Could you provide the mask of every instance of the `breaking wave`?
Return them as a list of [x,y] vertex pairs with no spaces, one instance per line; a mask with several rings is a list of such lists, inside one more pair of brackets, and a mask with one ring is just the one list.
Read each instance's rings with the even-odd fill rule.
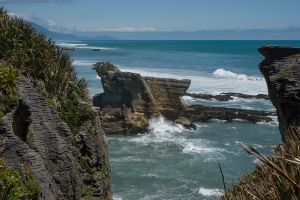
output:
[[150,120],[149,127],[148,126],[149,134],[140,135],[139,137],[131,139],[131,141],[140,143],[141,144],[162,143],[166,143],[178,145],[182,148],[182,153],[187,154],[196,154],[203,157],[203,161],[208,161],[217,159],[220,160],[224,159],[223,153],[227,151],[221,148],[215,147],[210,141],[203,139],[193,139],[185,137],[193,131],[186,130],[183,126],[167,120],[161,116],[159,118],[155,118]]
[[221,68],[216,70],[213,73],[213,75],[217,77],[228,78],[244,81],[248,80],[249,81],[264,81],[264,79],[259,77],[253,76],[249,76],[245,74],[240,74],[225,70],[226,69]]
[[56,45],[62,47],[69,48],[84,49],[94,49],[109,50],[114,50],[115,48],[102,47],[96,46],[89,46],[88,44],[84,43],[77,43],[61,42],[56,42]]
[[[193,74],[186,74],[186,71],[174,70],[170,71],[170,70],[159,69],[159,72],[157,69],[139,68],[132,68],[120,65],[117,66],[123,71],[128,71],[140,74],[144,76],[150,76],[166,78],[183,79],[191,79],[191,84],[188,91],[196,93],[201,93],[218,94],[226,92],[235,92],[254,95],[257,94],[267,94],[267,87],[265,82],[263,78],[252,76],[244,76],[237,74],[231,77],[226,77],[220,75],[215,75],[196,72],[193,72]],[[217,69],[215,72],[220,73]],[[218,80],[222,77],[222,81]],[[236,83],[237,79],[239,82],[238,84]]]

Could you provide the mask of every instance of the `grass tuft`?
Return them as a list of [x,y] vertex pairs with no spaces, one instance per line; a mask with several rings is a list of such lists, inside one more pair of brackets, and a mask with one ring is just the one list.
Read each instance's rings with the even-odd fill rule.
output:
[[291,127],[285,131],[285,142],[276,148],[274,154],[271,156],[267,156],[262,154],[252,147],[248,145],[243,145],[243,148],[250,154],[254,156],[261,161],[261,164],[257,165],[255,171],[241,178],[240,181],[225,192],[221,199],[226,200],[231,200],[235,199],[242,200],[257,200],[263,199],[268,200],[272,199],[289,200],[296,200],[300,199],[300,127]]

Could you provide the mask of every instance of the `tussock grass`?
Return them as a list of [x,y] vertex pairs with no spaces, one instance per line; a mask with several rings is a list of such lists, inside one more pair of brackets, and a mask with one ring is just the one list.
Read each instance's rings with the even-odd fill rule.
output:
[[247,152],[260,160],[261,164],[257,165],[255,171],[241,178],[240,181],[225,192],[221,199],[226,200],[271,200],[275,199],[286,200],[300,200],[300,127],[290,127],[285,132],[285,142],[277,147],[273,155],[271,156],[265,156],[247,144],[242,146]]

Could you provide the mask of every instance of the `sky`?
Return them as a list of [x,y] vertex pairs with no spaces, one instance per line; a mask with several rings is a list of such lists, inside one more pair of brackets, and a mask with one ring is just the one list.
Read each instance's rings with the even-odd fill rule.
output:
[[70,29],[96,31],[188,31],[233,29],[236,30],[259,29],[282,29],[292,27],[300,27],[300,0],[0,0],[0,5],[5,7],[12,14],[21,14],[28,17],[45,20],[51,25],[66,27]]

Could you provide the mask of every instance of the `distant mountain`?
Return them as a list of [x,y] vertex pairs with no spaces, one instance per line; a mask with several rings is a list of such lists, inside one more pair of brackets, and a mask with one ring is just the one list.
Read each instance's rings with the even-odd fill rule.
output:
[[260,29],[238,30],[219,30],[197,31],[139,31],[139,32],[103,31],[94,32],[90,31],[75,31],[75,30],[71,33],[63,33],[52,31],[45,27],[34,22],[28,22],[35,28],[46,35],[47,37],[52,38],[58,40],[115,40],[119,39],[124,40],[300,40],[300,28],[295,27],[283,29]]
[[34,28],[40,32],[44,33],[48,38],[51,38],[57,40],[81,40],[85,39],[98,40],[116,40],[117,38],[104,35],[99,35],[101,34],[94,36],[82,36],[74,34],[68,33],[61,33],[53,31],[48,30],[47,28],[38,24],[33,22],[29,22]]
[[123,39],[128,40],[300,40],[300,28],[296,27],[291,28],[281,29],[260,29],[238,30],[218,30],[196,31],[160,31],[138,32],[101,32],[102,34],[111,36],[112,37],[116,37],[121,40]]

